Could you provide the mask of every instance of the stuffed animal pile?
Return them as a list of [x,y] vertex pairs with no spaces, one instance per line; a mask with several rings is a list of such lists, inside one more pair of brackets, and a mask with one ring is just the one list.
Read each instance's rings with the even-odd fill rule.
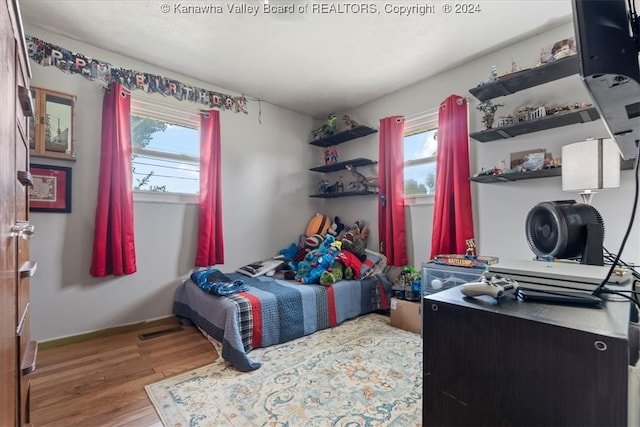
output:
[[352,226],[341,223],[339,217],[335,217],[331,226],[327,230],[325,235],[315,234],[308,236],[302,235],[298,244],[292,243],[289,248],[280,250],[280,255],[289,260],[288,268],[295,273],[295,281],[306,284],[320,284],[328,286],[344,278],[349,280],[358,278],[362,267],[362,263],[365,259],[365,252],[369,231],[362,221],[356,221]]
[[326,272],[331,272],[337,257],[340,252],[341,242],[335,240],[334,236],[327,235],[321,244],[317,249],[311,251],[305,256],[304,260],[298,263],[298,270],[296,271],[295,280],[305,284],[314,283],[320,283],[321,276]]

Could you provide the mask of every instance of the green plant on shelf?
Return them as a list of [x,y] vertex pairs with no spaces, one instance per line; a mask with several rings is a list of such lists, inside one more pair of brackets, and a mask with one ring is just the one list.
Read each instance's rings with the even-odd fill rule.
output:
[[484,125],[486,129],[491,129],[493,125],[495,114],[498,108],[499,108],[505,105],[501,103],[493,104],[490,99],[486,101],[482,102],[476,106],[476,109],[482,112],[483,116],[482,116],[481,120]]

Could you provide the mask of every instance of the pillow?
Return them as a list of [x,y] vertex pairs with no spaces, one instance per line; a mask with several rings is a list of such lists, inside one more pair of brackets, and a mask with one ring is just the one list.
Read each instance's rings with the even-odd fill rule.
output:
[[235,271],[250,277],[257,277],[263,275],[272,275],[278,267],[282,266],[285,262],[281,259],[268,259],[260,261],[254,262],[239,268]]
[[387,264],[387,258],[382,254],[373,251],[365,248],[365,259],[362,264],[362,267],[360,273],[360,279],[367,278],[377,274],[382,274],[384,269]]

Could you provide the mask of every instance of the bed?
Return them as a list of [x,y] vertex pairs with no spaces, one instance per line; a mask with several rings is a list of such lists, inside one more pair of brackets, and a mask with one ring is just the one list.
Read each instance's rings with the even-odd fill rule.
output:
[[203,291],[195,282],[188,280],[178,287],[174,301],[173,312],[185,321],[193,323],[211,338],[221,344],[221,356],[239,370],[245,372],[258,369],[262,364],[249,359],[249,354],[252,349],[269,346],[288,341],[337,325],[349,319],[375,311],[388,310],[391,293],[391,283],[380,273],[361,280],[341,280],[330,286],[306,284],[263,276],[252,278],[236,273],[225,274],[232,280],[242,280],[247,286],[247,291],[225,296],[212,295]]

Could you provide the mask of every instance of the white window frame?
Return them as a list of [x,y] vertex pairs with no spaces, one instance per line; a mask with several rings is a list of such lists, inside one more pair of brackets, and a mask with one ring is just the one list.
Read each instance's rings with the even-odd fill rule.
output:
[[[439,109],[406,118],[405,117],[404,133],[403,138],[420,133],[426,132],[438,128],[438,117]],[[413,195],[405,196],[404,201],[405,206],[416,205],[425,205],[434,204],[434,194],[425,194],[423,195]],[[407,167],[418,165],[433,163],[437,162],[437,156],[430,156],[423,158],[405,161],[403,164],[403,169]],[[437,180],[436,185],[437,188]]]
[[[199,131],[200,127],[200,111],[172,105],[150,99],[146,97],[136,97],[132,96],[130,114],[144,117],[165,122],[171,124],[195,129]],[[199,194],[194,194],[167,192],[160,192],[133,190],[134,202],[180,204],[199,204]],[[132,154],[146,155],[168,160],[193,162],[195,160],[199,163],[199,158],[154,150],[144,148],[132,147]]]

